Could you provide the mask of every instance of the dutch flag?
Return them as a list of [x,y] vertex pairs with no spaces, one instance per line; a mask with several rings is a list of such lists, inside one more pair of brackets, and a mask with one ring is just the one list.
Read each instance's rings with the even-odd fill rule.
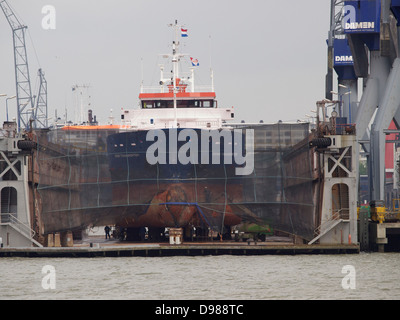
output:
[[194,66],[199,66],[199,64],[198,59],[197,59],[190,57],[190,59],[193,67]]
[[187,30],[188,29],[185,29],[181,28],[181,36],[184,37],[188,37]]

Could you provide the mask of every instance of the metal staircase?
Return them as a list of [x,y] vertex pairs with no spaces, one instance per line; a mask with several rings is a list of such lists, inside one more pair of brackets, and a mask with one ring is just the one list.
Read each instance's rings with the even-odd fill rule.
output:
[[27,225],[16,218],[13,214],[9,213],[5,214],[1,214],[0,226],[8,226],[12,228],[21,235],[27,239],[33,244],[38,247],[42,247],[44,246],[34,239],[35,233],[35,231],[33,230]]
[[[336,211],[332,215],[331,219],[327,220],[323,223],[317,228],[316,228],[314,232],[315,236],[308,244],[310,245],[314,243],[318,240],[324,235],[334,228],[339,224],[343,222],[348,222],[349,220],[342,219],[341,216],[340,210]],[[323,230],[322,232],[320,231]]]

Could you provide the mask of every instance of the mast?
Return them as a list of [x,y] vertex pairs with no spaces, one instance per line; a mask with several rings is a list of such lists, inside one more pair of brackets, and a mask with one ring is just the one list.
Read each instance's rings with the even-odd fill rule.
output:
[[176,85],[176,79],[178,75],[178,65],[179,57],[178,50],[179,44],[178,37],[180,25],[178,25],[177,20],[175,20],[175,24],[171,24],[168,26],[173,27],[174,27],[174,39],[172,45],[172,62],[173,68],[172,72],[173,82],[173,104],[175,113],[174,122],[174,128],[177,128],[177,114]]
[[176,41],[173,41],[173,47],[172,45],[173,51],[172,59],[173,69],[173,103],[175,114],[174,124],[174,128],[178,127],[177,126],[177,110],[176,91],[176,83],[177,65],[176,46]]

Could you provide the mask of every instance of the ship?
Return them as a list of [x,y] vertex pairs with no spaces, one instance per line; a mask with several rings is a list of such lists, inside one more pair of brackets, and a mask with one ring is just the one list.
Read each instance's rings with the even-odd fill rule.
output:
[[200,239],[215,236],[229,239],[237,226],[251,224],[270,228],[271,232],[284,232],[312,240],[316,216],[313,195],[318,182],[313,176],[309,140],[309,123],[277,123],[273,124],[236,122],[234,107],[224,108],[219,105],[214,87],[212,69],[209,86],[200,86],[194,81],[199,63],[187,54],[181,54],[179,37],[182,26],[175,22],[170,25],[174,34],[171,53],[163,55],[168,61],[171,72],[166,74],[164,65],[160,65],[160,79],[156,86],[148,87],[141,84],[138,96],[139,104],[135,109],[121,108],[120,124],[68,126],[34,133],[37,145],[32,158],[32,184],[35,188],[33,198],[38,235],[71,231],[77,234],[88,227],[111,225],[127,240],[140,240],[144,230],[148,230],[148,238],[156,240],[163,238],[169,228],[183,228],[185,237]]
[[141,86],[138,109],[121,109],[121,132],[107,136],[107,145],[111,173],[113,206],[118,206],[121,210],[121,217],[115,225],[132,230],[143,227],[163,229],[169,227],[202,230],[213,230],[218,233],[230,233],[230,227],[239,224],[242,218],[234,213],[230,203],[242,202],[243,184],[241,177],[236,175],[238,167],[243,169],[243,163],[238,163],[237,158],[246,152],[247,132],[240,129],[235,130],[226,123],[235,119],[233,108],[219,108],[213,83],[209,87],[195,88],[195,70],[198,61],[190,60],[192,66],[186,74],[180,70],[180,63],[189,56],[179,52],[180,42],[178,38],[182,27],[175,22],[171,25],[175,37],[172,43],[172,53],[164,56],[170,60],[172,67],[171,75],[164,77],[164,65],[160,66],[161,75],[159,83],[156,87],[147,87]]

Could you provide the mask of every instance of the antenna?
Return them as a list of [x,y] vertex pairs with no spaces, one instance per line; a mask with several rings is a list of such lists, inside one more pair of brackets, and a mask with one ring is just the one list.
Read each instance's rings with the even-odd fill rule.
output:
[[143,57],[141,57],[141,79],[140,92],[143,93],[143,87],[144,79],[143,64]]
[[210,74],[211,80],[212,92],[214,92],[214,78],[212,66],[212,53],[211,55],[212,50],[211,47],[212,49],[211,35],[209,35],[209,52],[210,68]]
[[76,122],[79,124],[83,124],[83,122],[85,122],[87,111],[86,109],[89,109],[90,103],[89,98],[90,100],[90,96],[88,94],[88,90],[90,87],[90,85],[84,85],[86,84],[82,85],[73,85],[72,88],[75,98],[75,113],[76,111],[75,117],[77,117]]

